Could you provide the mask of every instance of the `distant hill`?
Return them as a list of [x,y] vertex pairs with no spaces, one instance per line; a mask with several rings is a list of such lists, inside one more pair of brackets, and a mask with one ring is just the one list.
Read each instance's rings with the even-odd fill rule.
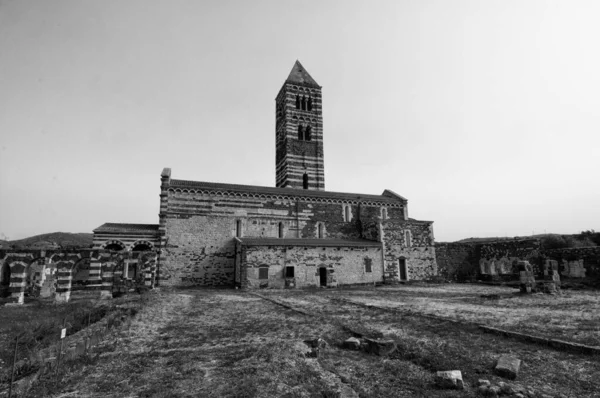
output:
[[470,238],[463,239],[455,242],[458,243],[480,243],[496,241],[523,240],[524,239],[537,239],[541,241],[543,247],[547,249],[558,248],[587,247],[600,245],[600,233],[596,232],[593,229],[579,234],[568,235],[554,234],[540,234],[527,236],[505,237]]
[[8,241],[0,241],[0,247],[3,248],[26,249],[49,249],[72,248],[90,248],[93,243],[93,235],[90,233],[72,233],[56,232],[54,233],[43,234],[18,240]]

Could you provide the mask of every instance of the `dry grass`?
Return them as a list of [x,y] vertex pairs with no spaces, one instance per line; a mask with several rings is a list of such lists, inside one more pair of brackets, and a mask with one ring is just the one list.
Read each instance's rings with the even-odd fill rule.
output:
[[[548,394],[591,398],[600,388],[600,364],[592,357],[565,353],[481,333],[476,328],[415,316],[401,316],[389,311],[361,307],[334,299],[340,297],[364,300],[383,300],[386,295],[398,297],[405,293],[399,288],[386,290],[367,288],[347,290],[295,291],[260,291],[273,298],[319,315],[306,316],[246,293],[227,290],[187,290],[154,292],[145,306],[136,316],[129,330],[124,330],[107,339],[93,360],[81,360],[69,363],[70,369],[56,386],[51,379],[39,381],[30,396],[125,397],[331,397],[354,391],[359,397],[463,397],[476,396],[473,386],[479,377],[499,381],[492,371],[497,356],[511,352],[523,360],[519,383]],[[386,358],[343,349],[340,344],[351,335],[349,329],[374,337],[394,338],[400,350]],[[437,390],[433,382],[435,370],[461,369],[466,385],[465,391]],[[325,339],[328,345],[318,358],[305,357],[309,347],[302,341],[318,337]],[[450,286],[450,293],[458,303],[468,299],[469,295]],[[412,286],[412,295],[425,294],[429,288]],[[446,292],[444,287],[437,292],[429,291],[434,298],[442,298]]]

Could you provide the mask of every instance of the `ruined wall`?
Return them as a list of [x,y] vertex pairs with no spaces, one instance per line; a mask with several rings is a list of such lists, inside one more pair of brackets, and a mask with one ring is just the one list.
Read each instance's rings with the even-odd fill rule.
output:
[[479,256],[479,270],[480,274],[495,275],[515,275],[518,273],[517,262],[521,260],[529,261],[533,268],[534,275],[540,275],[541,269],[540,247],[541,247],[539,240],[535,239],[518,239],[520,240],[500,241],[481,244]]
[[559,272],[562,277],[589,278],[600,278],[600,247],[573,248],[563,249],[545,249],[541,247],[541,242],[536,239],[518,239],[481,242],[449,243],[439,243],[435,245],[436,255],[440,271],[440,275],[448,279],[459,281],[484,277],[493,278],[501,276],[509,277],[516,277],[518,273],[516,265],[518,260],[526,260],[532,265],[534,274],[537,278],[543,276],[544,268],[547,264],[547,260],[557,260],[559,265]]
[[[72,290],[98,290],[99,296],[112,297],[114,277],[123,274],[125,266],[133,265],[137,268],[136,276],[147,286],[153,287],[155,282],[155,275],[157,256],[157,252],[114,252],[102,250],[84,249],[64,249],[60,250],[0,250],[0,282],[2,297],[14,303],[23,304],[26,296],[48,298],[54,298],[56,302],[66,302],[70,300]],[[74,280],[79,283],[74,286]]]
[[[243,287],[255,288],[263,287],[280,288],[286,287],[285,267],[294,267],[293,287],[320,286],[320,268],[327,268],[327,286],[335,286],[381,282],[383,278],[383,269],[381,253],[381,248],[377,247],[310,247],[296,246],[292,247],[274,246],[251,246],[242,248],[242,263],[245,267],[247,273],[242,284]],[[259,270],[261,266],[268,266],[268,279],[259,279]],[[291,278],[286,278],[289,285]]]
[[542,254],[544,258],[558,261],[559,265],[559,271],[562,276],[572,276],[577,273],[573,271],[579,267],[583,267],[585,271],[584,274],[586,278],[600,279],[600,246],[593,246],[591,247],[569,248],[543,250]]

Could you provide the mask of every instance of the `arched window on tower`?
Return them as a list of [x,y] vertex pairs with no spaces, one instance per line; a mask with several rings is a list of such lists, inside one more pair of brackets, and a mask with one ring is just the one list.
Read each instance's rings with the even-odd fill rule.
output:
[[411,247],[412,245],[412,239],[411,232],[409,231],[405,231],[405,246],[407,247]]
[[305,139],[307,141],[311,141],[311,126],[307,126],[305,130],[304,140]]
[[298,140],[304,140],[304,129],[302,125],[300,124],[298,124]]
[[305,96],[302,96],[301,105],[302,110],[304,110],[304,112],[307,108],[307,101]]
[[300,96],[298,95],[296,95],[296,109],[300,109]]
[[284,236],[284,227],[282,222],[279,222],[278,229],[278,234],[279,238],[283,238]]
[[323,239],[324,237],[324,227],[322,223],[318,223],[317,230],[318,228],[318,237],[319,239]]
[[241,220],[236,220],[235,228],[236,228],[235,232],[236,234],[235,236],[239,238],[240,237],[242,236],[242,224]]
[[308,189],[309,183],[309,177],[307,173],[304,173],[303,178],[303,189]]
[[351,209],[349,205],[348,205],[344,207],[344,214],[345,222],[350,222],[351,218]]
[[312,104],[312,99],[310,96],[308,99],[307,105],[307,109],[308,111],[312,111],[313,103]]

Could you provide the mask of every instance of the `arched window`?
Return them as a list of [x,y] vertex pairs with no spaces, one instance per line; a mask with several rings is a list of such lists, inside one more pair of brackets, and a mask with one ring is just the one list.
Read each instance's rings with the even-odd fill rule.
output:
[[412,239],[411,232],[409,231],[405,231],[405,241],[406,247],[411,247],[412,245]]
[[387,218],[387,210],[384,206],[381,210],[381,216],[382,220],[386,220]]
[[283,238],[284,236],[284,226],[282,222],[279,222],[278,229],[278,234],[279,238]]
[[309,183],[309,178],[307,173],[304,173],[303,178],[303,189],[308,189]]
[[306,141],[311,141],[311,126],[307,126],[305,130],[305,134],[304,137]]
[[242,224],[241,220],[236,220],[236,224],[235,226],[236,230],[235,232],[235,236],[239,238],[242,234]]
[[307,109],[308,111],[312,111],[312,98],[310,97],[308,98]]
[[349,205],[345,206],[344,207],[344,221],[346,222],[350,222],[351,214],[351,209]]
[[323,239],[324,237],[324,227],[322,223],[318,223],[317,227],[318,231],[318,237],[319,239]]
[[307,101],[305,96],[303,96],[301,102],[301,106],[302,110],[306,110],[307,108]]
[[304,129],[302,125],[300,123],[298,126],[298,140],[304,140]]
[[300,99],[299,95],[296,95],[296,109],[300,109]]

